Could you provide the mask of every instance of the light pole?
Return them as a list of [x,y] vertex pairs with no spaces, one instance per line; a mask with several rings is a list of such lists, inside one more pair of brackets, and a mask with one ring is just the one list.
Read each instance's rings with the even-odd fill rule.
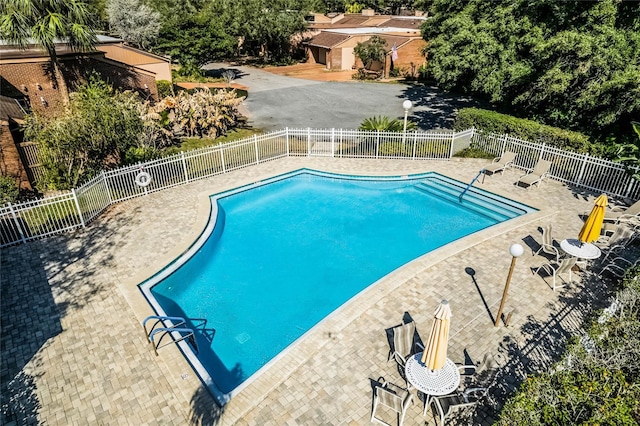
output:
[[509,251],[512,257],[512,259],[508,275],[504,289],[502,298],[499,309],[497,313],[495,321],[494,326],[498,327],[502,313],[508,292],[509,287],[517,257],[521,256],[524,252],[523,247],[519,244],[514,244],[510,246]]
[[409,110],[412,108],[412,102],[409,100],[405,100],[402,105],[404,109],[404,120],[403,133],[403,137],[402,141],[404,145],[406,139],[407,119]]

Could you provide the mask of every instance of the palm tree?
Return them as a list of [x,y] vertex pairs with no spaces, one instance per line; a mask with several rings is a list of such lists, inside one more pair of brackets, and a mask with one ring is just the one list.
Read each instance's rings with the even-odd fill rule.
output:
[[94,27],[90,24],[90,16],[86,4],[75,0],[1,0],[0,5],[0,38],[16,45],[25,50],[31,42],[46,50],[50,59],[56,83],[60,90],[63,101],[67,105],[69,97],[68,88],[60,70],[60,66],[56,52],[56,42],[64,42],[76,51],[92,51],[97,41]]
[[[372,131],[402,132],[404,128],[404,124],[403,120],[393,119],[387,116],[374,116],[364,120],[359,126],[359,130]],[[407,123],[407,130],[416,130],[417,126],[415,122],[408,120]]]

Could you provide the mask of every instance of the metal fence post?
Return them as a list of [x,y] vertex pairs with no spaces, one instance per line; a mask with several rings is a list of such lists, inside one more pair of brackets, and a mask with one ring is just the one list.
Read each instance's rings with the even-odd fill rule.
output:
[[187,168],[185,156],[184,151],[181,151],[181,159],[183,167],[185,183],[189,183],[188,171]]
[[508,134],[505,134],[503,140],[503,144],[502,149],[500,155],[501,156],[503,155],[506,149],[506,145],[508,137]]
[[546,144],[545,143],[544,141],[541,146],[539,158],[539,160],[542,160],[544,149]]
[[582,164],[578,177],[576,181],[576,185],[580,185],[582,180],[582,179],[589,155],[588,153],[586,154],[584,154],[584,156]]
[[307,134],[308,156],[309,158],[311,155],[311,129],[312,128],[308,127]]
[[78,199],[77,194],[75,189],[72,189],[72,193],[75,204],[76,207],[78,212],[82,227],[85,228],[85,223],[83,217],[82,211],[81,211]]
[[377,159],[379,156],[380,135],[380,131],[378,130],[376,130],[377,137],[376,140],[376,147],[375,158]]
[[455,131],[452,133],[451,142],[449,153],[449,159],[451,159],[453,157],[454,143],[456,135],[456,133]]
[[412,159],[414,159],[414,161],[416,157],[417,139],[417,131],[414,131],[414,141],[413,146]]
[[222,147],[220,147],[220,152],[222,168],[223,173],[226,173],[225,161],[224,156],[224,152]]
[[113,204],[114,203],[113,198],[111,195],[111,190],[104,170],[103,169],[101,173],[102,175],[104,184],[106,189],[107,197],[109,200],[109,205]]
[[286,152],[287,156],[290,156],[289,136],[289,128],[287,127],[285,128],[286,144]]
[[340,141],[340,158],[342,158],[343,154],[344,139],[343,130],[341,127],[340,132],[340,137],[339,135]]
[[21,227],[14,209],[12,203],[8,202],[8,206],[15,223],[20,235],[22,242],[22,243],[26,243],[26,239],[23,231]]
[[335,157],[335,128],[332,128],[331,133],[331,149],[332,157]]
[[254,134],[254,142],[255,150],[256,160],[256,164],[259,164],[259,155],[258,144],[257,135]]

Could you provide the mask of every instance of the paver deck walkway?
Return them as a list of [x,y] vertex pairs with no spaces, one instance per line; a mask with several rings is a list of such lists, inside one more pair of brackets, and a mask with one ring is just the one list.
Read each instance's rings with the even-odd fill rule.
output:
[[[488,178],[478,186],[537,207],[540,211],[487,229],[419,258],[380,280],[318,325],[284,353],[266,372],[250,383],[222,409],[218,409],[178,350],[173,346],[162,349],[157,358],[143,336],[141,321],[152,312],[136,285],[167,264],[194,241],[208,219],[208,195],[303,167],[334,172],[375,175],[401,175],[434,170],[464,181],[470,181],[486,160],[422,161],[358,160],[323,158],[288,158],[265,163],[116,204],[83,231],[1,250],[0,266],[2,338],[2,418],[5,424],[137,424],[228,424],[251,425],[368,424],[371,405],[371,381],[381,376],[397,383],[403,383],[393,364],[387,362],[388,346],[384,330],[399,323],[407,313],[416,321],[423,340],[427,338],[433,312],[441,298],[449,299],[453,311],[449,355],[455,362],[478,361],[485,352],[499,353],[504,367],[494,393],[499,405],[505,393],[510,393],[526,371],[544,369],[560,355],[567,337],[580,331],[582,318],[593,308],[607,304],[606,287],[587,272],[578,275],[580,282],[555,292],[529,269],[545,261],[530,251],[541,238],[539,227],[552,222],[556,239],[575,236],[582,225],[578,214],[590,210],[594,196],[550,180],[531,190],[515,189],[512,184],[522,173],[514,171]],[[517,263],[505,312],[514,311],[510,328],[492,326],[510,262],[509,245],[518,242],[524,245],[525,253]],[[405,425],[434,424],[431,416],[422,417],[420,400],[411,407]],[[483,410],[475,422],[490,423],[492,410]]]

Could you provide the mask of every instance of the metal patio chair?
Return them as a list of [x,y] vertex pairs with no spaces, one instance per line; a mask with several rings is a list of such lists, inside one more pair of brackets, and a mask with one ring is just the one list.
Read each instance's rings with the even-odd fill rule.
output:
[[514,185],[519,186],[523,183],[528,188],[534,185],[538,186],[547,175],[550,168],[553,162],[546,160],[539,160],[531,172],[519,178]]
[[457,392],[449,395],[442,396],[438,396],[431,398],[431,404],[435,405],[435,410],[438,415],[433,417],[437,426],[439,417],[440,425],[444,426],[446,418],[451,417],[469,416],[488,393],[488,388],[470,388],[461,392]]
[[390,331],[393,335],[393,347],[391,347],[389,352],[388,361],[393,358],[397,364],[401,376],[406,382],[405,373],[405,365],[410,356],[411,356],[425,348],[416,340],[416,323],[413,321],[391,328]]
[[373,403],[371,417],[370,421],[379,423],[385,425],[390,426],[393,424],[387,421],[394,413],[398,426],[402,426],[408,406],[412,403],[413,396],[408,390],[394,384],[386,382],[383,378],[379,378],[379,383],[374,388]]
[[460,373],[461,379],[459,390],[467,388],[490,388],[495,382],[499,369],[499,365],[491,353],[486,353],[480,362],[477,364],[458,365],[458,369]]
[[[544,264],[539,267],[535,269],[534,274],[537,274],[542,268],[548,275],[553,277],[553,291],[556,291],[556,288],[563,287],[571,283],[572,281],[572,269],[575,264],[577,259],[574,257],[566,257],[568,258],[561,259],[559,263],[550,263]],[[557,279],[560,275],[568,272],[569,281],[564,281],[563,279],[564,284],[560,285],[556,284]]]
[[539,254],[541,251],[549,255],[553,256],[554,260],[558,262],[560,258],[560,254],[558,249],[553,245],[552,226],[553,225],[549,224],[543,227],[542,236],[542,242],[539,249],[535,253],[535,255]]
[[489,171],[492,175],[499,172],[503,175],[504,170],[512,165],[517,155],[515,152],[505,151],[501,157],[494,158],[493,162],[484,168],[485,174]]

